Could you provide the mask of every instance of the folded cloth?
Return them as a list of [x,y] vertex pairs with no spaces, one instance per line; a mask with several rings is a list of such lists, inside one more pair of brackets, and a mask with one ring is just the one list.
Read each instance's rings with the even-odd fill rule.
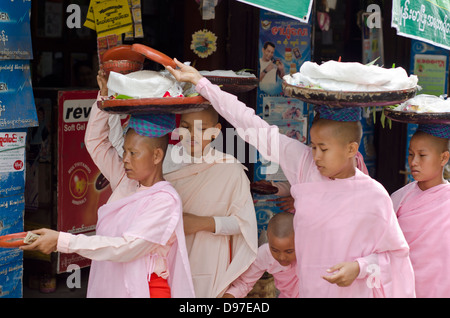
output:
[[346,62],[329,61],[319,65],[316,63],[307,61],[301,67],[299,72],[292,75],[286,75],[283,79],[289,84],[320,88],[333,91],[386,91],[406,89],[416,87],[418,82],[418,77],[415,75],[408,76],[407,72],[402,67],[392,68],[383,68],[376,65],[365,65],[355,62]]
[[175,129],[176,125],[176,120],[174,114],[150,114],[148,115],[132,115],[129,120],[128,127],[133,129],[140,135],[154,138],[163,136],[171,132]]
[[319,118],[325,119],[343,122],[360,121],[362,117],[362,107],[347,107],[343,108],[337,107],[332,107],[325,105],[315,106],[315,111],[319,113]]
[[112,95],[116,94],[125,95],[134,98],[162,98],[166,92],[170,92],[170,96],[178,96],[183,93],[181,86],[167,71],[160,72],[144,70],[142,71],[133,72],[125,75],[111,71],[107,83],[108,91],[108,95]]
[[420,124],[417,129],[418,131],[422,131],[436,137],[447,139],[450,139],[450,125],[442,124]]

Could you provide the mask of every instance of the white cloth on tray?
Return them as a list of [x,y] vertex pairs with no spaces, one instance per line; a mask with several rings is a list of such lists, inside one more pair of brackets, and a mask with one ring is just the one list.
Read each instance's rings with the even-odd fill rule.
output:
[[145,70],[130,73],[125,75],[111,71],[109,77],[107,84],[109,96],[114,95],[116,93],[120,95],[125,95],[134,98],[158,98],[163,97],[166,92],[169,92],[171,96],[178,96],[183,93],[181,85],[167,72],[160,72]]
[[287,75],[283,78],[288,84],[295,85],[303,85],[307,87],[314,87],[334,91],[387,91],[413,88],[417,86],[418,80],[416,75],[408,76],[407,72],[401,67],[393,68],[383,68],[376,65],[365,65],[355,62],[345,62],[329,61],[319,65],[313,62],[306,62],[300,67],[300,72],[291,75]]

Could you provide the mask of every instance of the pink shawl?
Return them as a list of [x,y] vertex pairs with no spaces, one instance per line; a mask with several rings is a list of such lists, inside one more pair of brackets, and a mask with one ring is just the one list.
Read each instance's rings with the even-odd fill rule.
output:
[[450,277],[447,271],[450,267],[450,183],[439,185],[424,191],[419,188],[417,182],[412,182],[399,190],[392,194],[392,200],[398,217],[398,221],[408,243],[410,247],[410,257],[414,269],[416,284],[416,291],[417,297],[447,298],[450,297]]
[[[408,254],[409,249],[397,222],[388,194],[380,184],[357,169],[354,178],[301,183],[292,186],[291,192],[295,200],[296,213],[294,223],[296,242],[296,256],[299,261],[297,273],[299,277],[300,297],[414,297],[414,277]],[[334,265],[343,262],[349,262],[369,256],[376,259],[377,270],[372,273],[380,273],[375,277],[370,274],[354,281],[350,287],[340,287],[324,280],[321,276],[330,275],[325,271]],[[375,289],[371,283],[374,278],[381,284]]]
[[[165,245],[175,231],[176,239],[171,248],[167,259],[169,271],[168,283],[171,288],[171,297],[175,298],[194,297],[194,292],[191,277],[189,262],[185,245],[185,239],[183,229],[181,201],[177,193],[167,181],[157,183],[147,190],[139,191],[132,195],[104,205],[98,211],[97,235],[104,236],[124,236],[140,238],[156,244]],[[132,261],[123,263],[104,261],[93,261],[91,267],[87,297],[123,297],[150,298],[148,284],[154,265],[156,255],[149,255]]]

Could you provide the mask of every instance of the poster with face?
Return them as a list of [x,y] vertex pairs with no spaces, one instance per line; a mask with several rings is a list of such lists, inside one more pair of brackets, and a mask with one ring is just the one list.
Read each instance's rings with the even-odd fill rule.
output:
[[259,87],[259,93],[268,96],[275,96],[282,95],[282,82],[285,75],[296,73],[304,62],[311,60],[311,28],[309,24],[305,24],[293,19],[282,16],[269,11],[260,10],[260,23],[258,75],[260,80]]

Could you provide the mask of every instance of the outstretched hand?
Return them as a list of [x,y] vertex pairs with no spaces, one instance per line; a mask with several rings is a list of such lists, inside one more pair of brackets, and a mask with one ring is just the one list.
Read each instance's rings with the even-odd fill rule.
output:
[[41,252],[45,254],[49,254],[52,252],[56,251],[58,241],[59,233],[60,232],[48,229],[40,229],[32,231],[32,233],[40,235],[40,236],[36,241],[29,245],[25,245],[20,247],[21,250],[36,250]]
[[174,69],[170,66],[166,66],[166,69],[174,76],[177,81],[182,82],[189,82],[193,84],[193,85],[197,85],[198,81],[203,77],[194,67],[186,65],[180,62],[175,58],[174,57],[174,62],[175,62],[178,68]]

